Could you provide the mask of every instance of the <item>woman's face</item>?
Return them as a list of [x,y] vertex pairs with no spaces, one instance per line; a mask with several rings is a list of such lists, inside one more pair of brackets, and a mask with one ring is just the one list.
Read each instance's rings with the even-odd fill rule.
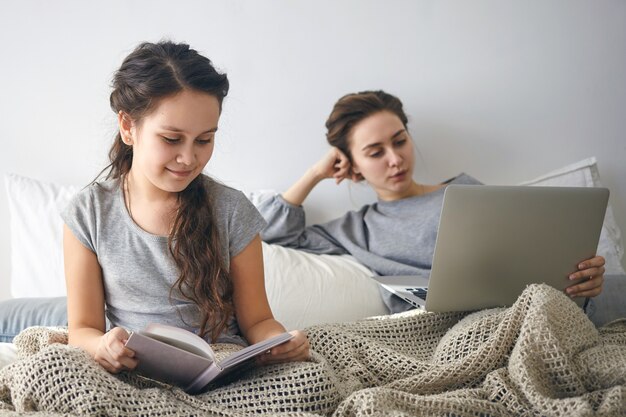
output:
[[179,192],[185,189],[202,171],[212,156],[220,112],[218,100],[207,93],[185,90],[176,95],[162,99],[153,111],[144,117],[138,125],[133,125],[131,132],[133,151],[131,174],[133,178],[156,191]]
[[399,117],[388,111],[382,111],[371,115],[357,123],[352,129],[348,137],[352,160],[352,168],[355,174],[361,174],[364,178],[375,191],[380,199],[388,201],[400,199],[408,196],[413,182],[412,176],[414,167],[414,152],[412,140]]

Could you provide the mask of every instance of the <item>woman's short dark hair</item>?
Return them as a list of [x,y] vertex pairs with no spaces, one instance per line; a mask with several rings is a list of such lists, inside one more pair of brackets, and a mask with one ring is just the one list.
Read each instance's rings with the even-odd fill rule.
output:
[[351,155],[349,149],[349,135],[354,126],[361,121],[371,115],[383,111],[387,111],[396,115],[402,122],[406,130],[408,119],[404,112],[402,102],[396,97],[381,90],[375,91],[365,91],[348,94],[340,98],[335,104],[326,122],[327,134],[327,140],[330,145],[338,148],[343,152],[351,159]]

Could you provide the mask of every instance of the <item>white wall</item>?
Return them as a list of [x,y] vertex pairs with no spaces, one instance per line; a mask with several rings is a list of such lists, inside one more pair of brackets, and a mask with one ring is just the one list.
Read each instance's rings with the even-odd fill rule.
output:
[[[597,156],[604,183],[612,190],[611,201],[620,228],[626,232],[626,76],[626,2],[616,0],[476,1],[423,0],[209,1],[117,0],[105,2],[22,0],[1,2],[0,120],[1,124],[0,173],[10,172],[67,184],[87,184],[103,166],[116,124],[107,102],[111,75],[138,42],[166,38],[187,42],[211,58],[218,67],[228,72],[232,87],[224,109],[217,149],[209,171],[225,182],[244,189],[285,188],[309,165],[325,152],[324,122],[335,100],[345,93],[380,87],[401,97],[411,118],[410,128],[423,159],[415,175],[419,181],[437,182],[464,171],[487,183],[515,183],[589,156]],[[318,188],[307,202],[311,221],[321,220],[371,200],[372,194],[358,186],[334,186],[329,183]],[[0,298],[9,297],[9,223],[6,196],[0,192]]]

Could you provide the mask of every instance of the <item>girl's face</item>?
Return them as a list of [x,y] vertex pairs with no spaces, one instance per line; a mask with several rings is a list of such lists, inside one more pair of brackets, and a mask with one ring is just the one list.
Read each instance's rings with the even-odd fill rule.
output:
[[[130,177],[135,181],[152,189],[147,191],[165,191],[171,193],[182,191],[200,174],[212,156],[220,112],[219,103],[215,97],[203,92],[184,90],[181,93],[161,99],[153,111],[141,119],[140,123],[131,125],[129,134],[133,149],[133,158]],[[120,115],[120,128],[124,135],[123,117]]]
[[382,111],[371,115],[357,123],[352,129],[348,137],[350,150],[352,158],[352,170],[357,174],[361,174],[364,178],[375,191],[380,199],[388,201],[400,199],[409,196],[413,182],[412,176],[414,167],[414,152],[411,138],[399,117],[388,111]]

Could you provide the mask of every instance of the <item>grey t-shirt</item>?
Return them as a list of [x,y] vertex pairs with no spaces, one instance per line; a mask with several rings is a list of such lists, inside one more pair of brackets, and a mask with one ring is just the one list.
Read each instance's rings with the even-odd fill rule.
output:
[[[287,203],[279,194],[260,203],[257,207],[269,225],[261,232],[262,239],[267,242],[319,254],[349,254],[379,275],[417,275],[428,276],[430,272],[445,186],[431,193],[389,202],[381,201],[363,207],[357,211],[351,211],[339,218],[323,224],[305,227],[305,213],[302,207]],[[408,303],[398,302],[385,290],[382,297],[392,313],[410,308]],[[477,180],[463,173],[445,183],[462,184],[482,184]]]
[[[179,276],[179,271],[168,249],[167,236],[154,235],[143,230],[132,220],[126,208],[119,180],[110,180],[90,185],[78,193],[62,213],[63,219],[71,231],[87,248],[95,253],[102,269],[106,308],[106,315],[112,326],[118,326],[131,330],[140,330],[150,323],[155,322],[177,326],[197,333],[201,317],[198,307],[175,290],[170,293],[170,289]],[[225,266],[229,267],[230,259],[240,253],[265,226],[264,220],[243,193],[204,177],[220,236]],[[227,330],[217,341],[241,343],[236,319],[232,316]]]

